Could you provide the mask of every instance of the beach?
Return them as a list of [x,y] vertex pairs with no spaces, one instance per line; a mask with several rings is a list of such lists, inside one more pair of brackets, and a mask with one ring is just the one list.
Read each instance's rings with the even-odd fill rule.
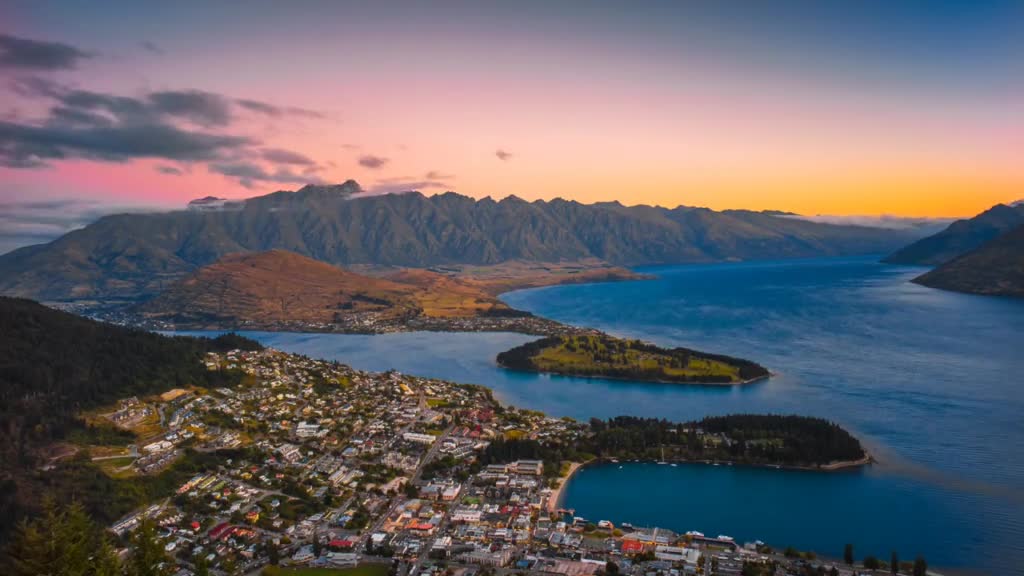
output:
[[549,512],[555,512],[558,508],[564,488],[579,468],[585,464],[580,462],[572,462],[566,475],[552,492],[548,500],[547,508]]

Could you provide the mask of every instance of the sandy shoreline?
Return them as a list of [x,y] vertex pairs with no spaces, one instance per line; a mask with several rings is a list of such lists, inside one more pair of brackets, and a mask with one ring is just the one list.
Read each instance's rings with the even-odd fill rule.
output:
[[579,469],[586,463],[584,462],[572,462],[566,476],[562,479],[557,488],[554,488],[548,500],[547,507],[549,513],[555,512],[559,507],[563,491],[565,487]]

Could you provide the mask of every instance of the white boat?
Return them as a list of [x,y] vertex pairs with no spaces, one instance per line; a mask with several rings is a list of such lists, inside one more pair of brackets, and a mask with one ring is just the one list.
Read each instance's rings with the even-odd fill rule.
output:
[[679,465],[675,463],[672,463],[671,465],[672,467],[676,467]]

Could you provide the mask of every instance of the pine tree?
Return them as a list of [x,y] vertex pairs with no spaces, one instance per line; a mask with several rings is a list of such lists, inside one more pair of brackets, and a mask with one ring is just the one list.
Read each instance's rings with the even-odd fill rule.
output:
[[100,542],[92,563],[94,576],[118,576],[122,573],[120,561],[115,549],[106,537],[100,536]]
[[891,551],[890,564],[891,574],[894,576],[898,575],[899,567],[899,557],[896,551]]
[[156,527],[152,520],[146,519],[140,525],[132,536],[131,541],[131,554],[127,568],[127,576],[168,576],[170,572],[167,558],[164,549],[157,540]]
[[844,562],[849,565],[854,565],[854,560],[853,545],[850,543],[846,543],[844,550]]
[[95,550],[97,531],[92,521],[80,504],[73,502],[61,514],[59,523],[54,531],[57,535],[59,546],[59,555],[57,561],[61,568],[59,573],[63,576],[88,576],[92,571],[92,556]]
[[22,520],[15,529],[6,552],[11,561],[12,576],[33,576],[52,573],[51,565],[52,559],[47,553],[47,546],[46,539],[39,528],[38,523]]
[[120,576],[120,567],[117,556],[109,542],[81,505],[74,503],[61,510],[51,498],[43,501],[42,515],[31,521],[22,521],[12,537],[6,551],[12,565],[8,567],[12,576]]
[[913,576],[926,576],[927,572],[927,563],[922,555],[918,555],[914,561],[913,572]]

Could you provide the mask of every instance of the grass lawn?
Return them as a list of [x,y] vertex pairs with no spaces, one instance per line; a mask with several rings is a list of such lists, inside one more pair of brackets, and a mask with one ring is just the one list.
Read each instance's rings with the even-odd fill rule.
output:
[[387,576],[390,567],[386,564],[363,564],[352,568],[307,568],[301,567],[287,568],[283,568],[268,566],[262,571],[263,576]]

